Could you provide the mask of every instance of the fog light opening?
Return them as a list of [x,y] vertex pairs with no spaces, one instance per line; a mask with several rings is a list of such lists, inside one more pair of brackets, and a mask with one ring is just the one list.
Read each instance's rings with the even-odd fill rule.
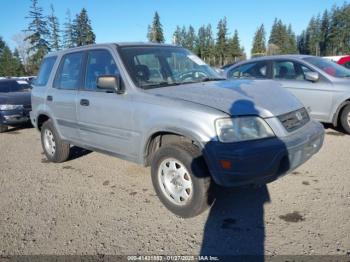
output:
[[220,160],[220,164],[223,169],[232,169],[232,162],[228,160]]

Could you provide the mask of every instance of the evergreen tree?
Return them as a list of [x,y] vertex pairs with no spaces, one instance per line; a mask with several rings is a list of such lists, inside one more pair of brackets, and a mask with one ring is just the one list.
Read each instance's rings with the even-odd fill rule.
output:
[[67,9],[66,14],[66,20],[64,24],[63,39],[63,45],[65,48],[69,48],[74,47],[73,27],[73,26],[71,18],[71,14],[69,9]]
[[238,32],[239,31],[235,30],[232,39],[230,40],[228,50],[230,59],[231,59],[234,61],[236,61],[240,59],[240,58],[243,54],[242,50],[240,46],[239,35],[238,37]]
[[195,51],[196,40],[196,36],[194,28],[190,25],[186,34],[185,41],[185,45],[184,47],[192,51]]
[[217,64],[221,65],[221,66],[225,64],[226,62],[228,47],[227,35],[228,33],[226,17],[224,19],[220,19],[217,26],[217,33],[216,50]]
[[50,33],[49,38],[50,49],[56,51],[60,49],[61,47],[60,33],[59,24],[58,18],[55,15],[54,8],[52,4],[50,5],[51,13],[48,17],[48,24]]
[[87,11],[84,7],[79,14],[77,14],[75,19],[74,19],[72,28],[73,42],[75,46],[81,46],[95,43],[95,35],[92,29],[90,20],[88,17]]
[[16,49],[13,55],[10,49],[4,41],[0,38],[0,76],[20,76],[24,74],[24,68],[19,57],[18,52]]
[[288,37],[288,41],[286,51],[286,53],[290,54],[294,54],[297,53],[297,39],[295,33],[293,32],[291,24],[289,24],[287,31]]
[[162,26],[158,12],[155,12],[155,14],[153,20],[152,26],[148,26],[148,32],[147,37],[150,42],[164,43],[165,39],[164,38]]
[[34,74],[37,71],[42,59],[50,50],[48,41],[47,40],[49,33],[47,26],[47,22],[43,15],[43,9],[38,6],[38,0],[31,0],[32,4],[30,8],[29,14],[26,18],[30,20],[28,27],[25,31],[29,33],[29,36],[25,39],[29,41],[31,46],[29,50],[31,54],[30,61],[31,67]]
[[322,16],[321,23],[321,30],[320,28],[321,33],[320,40],[320,52],[321,56],[326,56],[331,54],[329,39],[330,29],[330,19],[328,14],[328,10],[325,10]]
[[257,30],[254,37],[253,42],[253,46],[251,52],[251,56],[254,57],[266,55],[266,34],[265,29],[263,23]]
[[15,51],[13,53],[13,61],[15,69],[16,75],[17,76],[21,76],[25,74],[25,69],[20,57],[19,52],[16,48]]

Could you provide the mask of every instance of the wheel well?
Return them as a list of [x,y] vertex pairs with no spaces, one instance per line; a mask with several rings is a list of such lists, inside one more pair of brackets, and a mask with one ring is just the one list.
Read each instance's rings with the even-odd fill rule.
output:
[[340,119],[342,112],[346,106],[350,104],[350,99],[349,99],[345,101],[341,104],[341,105],[337,111],[334,123],[332,124],[335,126],[337,126],[340,121]]
[[50,119],[47,115],[42,114],[41,116],[40,114],[37,120],[37,126],[40,131],[41,129],[41,128],[44,122],[45,122]]
[[160,132],[153,134],[149,139],[147,145],[145,149],[145,166],[149,166],[156,151],[161,147],[167,144],[184,142],[191,143],[198,147],[200,147],[199,143],[196,141],[180,134],[168,132]]

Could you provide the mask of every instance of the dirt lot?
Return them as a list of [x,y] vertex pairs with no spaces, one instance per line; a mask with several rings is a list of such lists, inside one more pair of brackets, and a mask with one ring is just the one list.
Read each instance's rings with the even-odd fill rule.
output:
[[97,153],[77,150],[70,161],[60,164],[48,163],[43,155],[38,132],[32,128],[12,130],[0,135],[0,255],[19,254],[178,254],[195,255],[200,253],[211,254],[350,254],[350,137],[342,134],[332,129],[328,129],[323,149],[307,163],[291,174],[265,187],[255,188],[251,187],[227,190],[222,189],[212,209],[197,217],[185,220],[175,217],[163,207],[153,190],[148,169],[108,156]]

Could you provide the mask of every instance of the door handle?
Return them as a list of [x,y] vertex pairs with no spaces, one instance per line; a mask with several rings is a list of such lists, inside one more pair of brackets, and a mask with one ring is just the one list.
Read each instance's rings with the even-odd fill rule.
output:
[[47,96],[47,101],[53,101],[53,97],[50,95]]
[[80,101],[80,105],[85,106],[89,106],[89,100],[85,99],[81,99]]

